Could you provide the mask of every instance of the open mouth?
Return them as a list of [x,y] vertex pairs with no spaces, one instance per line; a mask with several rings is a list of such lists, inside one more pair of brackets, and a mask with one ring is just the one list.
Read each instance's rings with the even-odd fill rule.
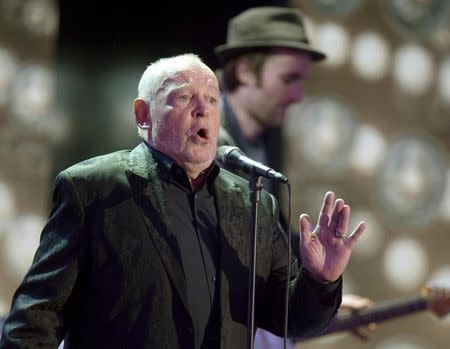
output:
[[197,135],[201,138],[206,140],[208,138],[208,134],[206,129],[202,128],[197,131]]

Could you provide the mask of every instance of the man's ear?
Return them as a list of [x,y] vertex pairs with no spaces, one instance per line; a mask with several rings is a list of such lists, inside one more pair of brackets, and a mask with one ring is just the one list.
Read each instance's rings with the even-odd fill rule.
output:
[[257,81],[256,75],[255,74],[252,70],[247,59],[240,59],[237,63],[235,68],[236,70],[235,72],[237,80],[240,81],[241,84],[246,85],[255,85]]
[[134,108],[135,121],[139,128],[145,130],[149,130],[151,127],[151,119],[149,107],[146,101],[140,98],[138,98],[134,100],[133,108]]

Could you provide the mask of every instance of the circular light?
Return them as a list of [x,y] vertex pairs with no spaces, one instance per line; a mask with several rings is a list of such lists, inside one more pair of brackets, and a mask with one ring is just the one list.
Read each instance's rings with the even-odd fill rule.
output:
[[377,219],[371,212],[367,210],[356,209],[352,210],[352,214],[350,224],[350,229],[354,229],[360,221],[365,221],[367,224],[367,226],[362,237],[358,241],[353,250],[355,254],[361,257],[367,258],[371,258],[375,256],[380,249],[382,245],[384,238],[384,231]]
[[315,41],[319,50],[323,51],[327,57],[324,61],[324,64],[334,67],[344,64],[348,57],[349,47],[349,35],[346,29],[341,25],[334,23],[323,23],[317,28],[316,39]]
[[39,243],[40,233],[45,224],[46,220],[43,216],[31,215],[26,215],[20,216],[7,223],[5,227],[5,234],[3,242],[3,255],[7,264],[6,270],[11,271],[18,277],[23,277],[30,266]]
[[440,65],[438,75],[438,92],[441,99],[450,107],[450,56],[446,56]]
[[356,129],[355,140],[350,157],[351,166],[356,170],[362,174],[369,175],[373,174],[373,173],[382,161],[386,151],[386,141],[382,133],[372,126],[368,125],[361,125]]
[[389,66],[390,56],[388,45],[382,36],[374,32],[362,32],[364,33],[358,34],[354,41],[353,46],[351,59],[352,65],[356,73],[360,75],[361,77],[370,81],[373,81],[381,79],[385,76]]
[[19,72],[13,87],[12,106],[13,112],[22,120],[28,123],[33,123],[39,118],[48,113],[53,106],[54,87],[55,79],[54,72],[42,66],[36,65],[28,65]]
[[411,44],[400,47],[395,54],[393,69],[394,82],[403,90],[407,93],[415,96],[423,94],[429,89],[433,79],[433,62],[430,54],[427,50],[420,46]]
[[439,208],[441,204],[447,177],[447,161],[443,150],[432,139],[421,134],[412,134],[400,137],[389,146],[389,151],[386,155],[377,175],[375,185],[376,202],[383,218],[394,227],[422,229],[432,222],[439,214]]
[[318,98],[316,99],[306,100],[302,103],[293,105],[288,111],[287,122],[287,129],[288,135],[297,147],[299,154],[304,157],[306,163],[314,167],[320,168],[323,175],[335,175],[341,173],[347,166],[353,138],[354,128],[354,113],[349,106],[333,98]]
[[16,59],[10,51],[2,48],[0,48],[0,105],[5,105],[9,97],[10,92],[10,88],[16,74],[17,70],[17,64]]
[[415,240],[408,238],[398,238],[390,243],[387,248],[383,258],[383,265],[385,276],[392,285],[399,290],[404,291],[408,291],[419,288],[423,284],[428,271],[428,265],[429,263],[427,254],[423,246]]

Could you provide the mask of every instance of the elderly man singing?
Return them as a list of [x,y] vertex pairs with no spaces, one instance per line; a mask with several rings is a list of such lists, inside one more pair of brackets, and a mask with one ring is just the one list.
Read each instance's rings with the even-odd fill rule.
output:
[[[56,348],[63,339],[66,348],[243,348],[247,340],[247,316],[250,231],[252,227],[248,182],[214,164],[220,123],[220,93],[215,75],[196,55],[186,54],[157,60],[145,70],[140,81],[134,107],[135,117],[142,143],[135,148],[93,158],[72,166],[57,175],[53,197],[53,207],[31,267],[14,295],[11,311],[4,326],[0,348]],[[289,336],[301,337],[317,333],[326,327],[341,303],[342,274],[349,260],[352,248],[366,227],[362,221],[349,235],[350,207],[329,191],[324,198],[317,226],[312,232],[310,218],[304,214],[300,216],[301,248],[302,264],[298,269],[292,268],[289,305]],[[282,336],[288,246],[285,233],[280,228],[277,201],[264,189],[261,196],[257,253],[255,321],[257,326]]]

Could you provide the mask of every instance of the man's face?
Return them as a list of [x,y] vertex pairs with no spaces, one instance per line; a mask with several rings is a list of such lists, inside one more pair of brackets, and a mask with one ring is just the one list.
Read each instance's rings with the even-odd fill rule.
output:
[[205,70],[190,69],[182,71],[167,79],[157,94],[155,111],[152,116],[151,141],[155,148],[169,156],[185,169],[204,170],[211,164],[215,157],[219,132],[220,118],[219,102],[220,94],[217,81],[214,75]]
[[248,86],[247,92],[249,113],[265,127],[281,126],[285,118],[287,109],[292,103],[301,101],[303,97],[303,88],[304,80],[309,70],[311,62],[311,58],[308,54],[291,50],[279,50],[274,53],[269,55],[263,65],[259,79],[255,79],[254,83]]

